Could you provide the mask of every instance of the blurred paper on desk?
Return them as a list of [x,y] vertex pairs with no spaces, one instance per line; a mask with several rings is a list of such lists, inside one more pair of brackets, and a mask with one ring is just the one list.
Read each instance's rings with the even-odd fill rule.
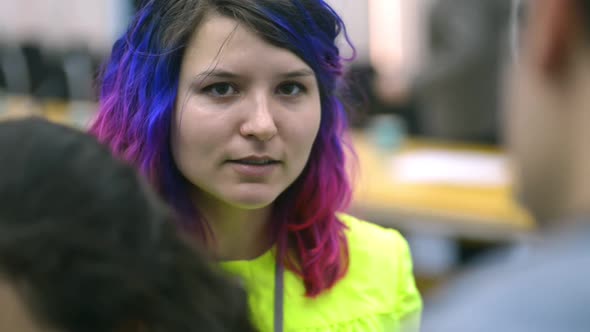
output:
[[431,184],[476,187],[503,187],[511,185],[511,178],[506,155],[477,152],[451,151],[439,149],[423,149],[403,153],[394,157],[391,162],[391,174],[396,182],[412,184]]

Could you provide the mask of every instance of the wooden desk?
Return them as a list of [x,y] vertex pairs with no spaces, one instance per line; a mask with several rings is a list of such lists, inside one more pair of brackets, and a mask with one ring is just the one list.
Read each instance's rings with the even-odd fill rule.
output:
[[535,223],[528,213],[516,203],[512,196],[512,183],[496,186],[487,186],[483,187],[434,183],[409,183],[400,179],[391,166],[391,159],[404,154],[429,149],[435,149],[441,151],[473,151],[494,156],[500,156],[502,152],[494,148],[453,144],[443,144],[431,141],[409,140],[396,152],[384,153],[372,145],[368,135],[355,131],[351,137],[359,159],[359,168],[352,208],[353,213],[380,224],[408,230],[432,232],[467,238],[493,240],[503,240],[527,234],[535,228]]
[[85,130],[89,125],[93,116],[94,116],[98,107],[96,103],[85,101],[74,101],[67,103],[59,101],[45,102],[44,109],[44,115],[51,121],[72,126],[79,129]]
[[40,116],[46,118],[51,121],[84,130],[88,125],[97,108],[97,104],[93,102],[83,101],[73,101],[67,102],[60,100],[53,100],[37,101],[28,96],[22,95],[11,95],[3,97],[0,101],[2,105],[0,113],[0,119],[16,118],[30,116]]
[[42,114],[41,106],[29,97],[24,95],[12,95],[10,96],[0,96],[0,119],[10,119],[31,116],[38,116]]

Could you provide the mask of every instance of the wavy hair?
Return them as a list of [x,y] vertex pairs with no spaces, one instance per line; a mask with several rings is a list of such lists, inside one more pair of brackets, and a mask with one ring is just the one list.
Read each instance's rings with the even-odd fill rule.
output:
[[291,270],[303,278],[307,297],[314,297],[332,286],[347,273],[349,258],[344,225],[335,214],[347,208],[351,198],[351,186],[347,169],[345,132],[348,126],[345,111],[337,95],[338,86],[343,73],[343,62],[349,59],[342,57],[336,43],[337,37],[342,34],[354,52],[341,19],[333,9],[322,0],[150,0],[139,10],[128,30],[114,45],[111,56],[102,71],[100,101],[100,110],[90,130],[118,156],[138,168],[151,182],[167,202],[176,210],[181,220],[181,228],[198,236],[206,243],[211,230],[188,195],[191,185],[181,174],[174,162],[170,147],[171,128],[182,60],[188,41],[206,15],[213,12],[234,19],[253,31],[270,44],[289,50],[303,60],[315,72],[321,99],[321,125],[307,164],[295,182],[281,194],[273,204],[272,222],[280,260]]

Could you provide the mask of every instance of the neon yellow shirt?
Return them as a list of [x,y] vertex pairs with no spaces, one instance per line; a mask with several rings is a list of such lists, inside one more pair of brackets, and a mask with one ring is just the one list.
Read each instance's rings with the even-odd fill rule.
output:
[[[300,278],[290,271],[284,271],[284,332],[377,332],[418,331],[422,305],[422,300],[415,285],[409,248],[406,241],[397,231],[383,228],[343,214],[338,216],[349,228],[346,232],[349,247],[350,263],[347,275],[332,288],[314,299],[306,298],[304,286]],[[223,262],[222,267],[231,274],[240,277],[247,291],[252,320],[261,332],[273,332],[274,308],[274,284],[275,262],[274,249],[253,260]]]

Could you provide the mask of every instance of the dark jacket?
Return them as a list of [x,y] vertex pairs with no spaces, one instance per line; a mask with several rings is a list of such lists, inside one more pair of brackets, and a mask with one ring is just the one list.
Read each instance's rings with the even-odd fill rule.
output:
[[550,235],[542,244],[530,246],[526,256],[508,262],[504,259],[477,269],[465,275],[436,300],[430,310],[425,312],[423,328],[424,332],[452,331],[503,332],[562,332],[590,332],[590,285],[587,280],[590,273],[590,218],[588,223],[581,223],[560,234]]

